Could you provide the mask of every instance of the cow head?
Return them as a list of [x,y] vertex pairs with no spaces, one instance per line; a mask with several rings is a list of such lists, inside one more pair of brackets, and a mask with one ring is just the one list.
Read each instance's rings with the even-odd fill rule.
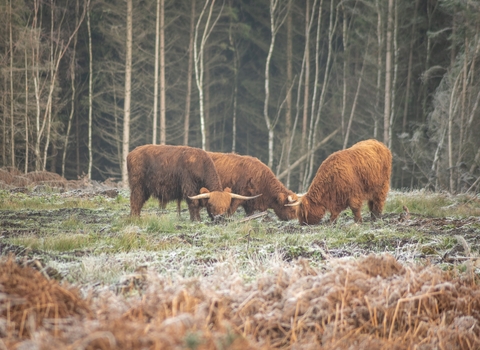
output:
[[227,187],[222,191],[213,191],[211,193],[208,189],[204,187],[200,189],[200,194],[195,196],[189,196],[190,199],[203,199],[207,202],[204,204],[210,217],[210,218],[214,219],[222,215],[224,215],[230,206],[232,198],[247,200],[256,198],[262,195],[250,196],[242,196],[237,194],[231,193],[231,189]]
[[296,215],[299,221],[299,225],[311,225],[318,224],[326,213],[326,208],[322,205],[310,205],[312,204],[308,198],[303,195],[298,195],[298,200],[295,202],[290,204],[286,204],[287,207],[292,207],[296,208]]
[[280,220],[291,220],[296,218],[296,208],[289,205],[296,203],[298,199],[297,195],[293,192],[285,193],[282,192],[277,195],[276,201],[277,199],[277,205],[274,205],[273,208],[276,214]]

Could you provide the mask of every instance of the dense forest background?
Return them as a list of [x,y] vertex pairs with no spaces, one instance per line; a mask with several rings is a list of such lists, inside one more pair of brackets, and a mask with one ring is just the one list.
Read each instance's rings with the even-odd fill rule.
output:
[[286,185],[297,192],[306,190],[320,163],[330,154],[364,139],[375,138],[387,143],[394,155],[392,186],[396,188],[426,188],[453,192],[480,191],[480,115],[478,108],[480,97],[480,2],[465,0],[295,0],[0,0],[0,166],[17,168],[23,171],[50,170],[73,180],[81,176],[101,180],[112,177],[120,181],[126,178],[125,156],[136,146],[148,143],[184,144],[209,150],[254,155],[269,165]]

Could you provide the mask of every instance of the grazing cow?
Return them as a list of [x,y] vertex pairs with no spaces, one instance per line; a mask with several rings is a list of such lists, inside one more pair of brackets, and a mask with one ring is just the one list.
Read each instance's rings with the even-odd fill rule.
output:
[[230,206],[232,197],[244,200],[255,198],[236,195],[228,188],[222,189],[222,185],[212,160],[204,150],[185,146],[149,145],[144,145],[136,148],[127,155],[127,165],[130,189],[131,190],[130,203],[132,216],[139,216],[141,209],[150,196],[157,198],[162,206],[171,201],[185,199],[188,205],[191,220],[200,220],[200,207],[206,206],[208,214],[212,220],[219,215],[223,215]]
[[297,200],[296,194],[286,188],[275,176],[270,168],[255,157],[238,155],[233,153],[226,153],[208,152],[214,163],[223,185],[231,188],[233,192],[246,196],[251,196],[257,193],[262,193],[262,196],[253,200],[247,201],[239,199],[232,199],[230,207],[227,213],[230,215],[234,213],[239,205],[243,207],[247,215],[251,215],[255,210],[264,211],[269,208],[273,209],[277,216],[282,220],[290,220],[296,218],[296,212],[294,208],[284,206]]
[[391,172],[392,156],[390,150],[381,142],[372,139],[359,142],[348,149],[335,152],[328,157],[320,166],[306,194],[289,206],[297,206],[297,216],[300,224],[318,224],[328,210],[331,214],[330,223],[335,222],[340,212],[350,207],[354,215],[355,222],[362,222],[361,211],[363,201],[367,200],[372,219],[374,220],[381,215],[388,191]]

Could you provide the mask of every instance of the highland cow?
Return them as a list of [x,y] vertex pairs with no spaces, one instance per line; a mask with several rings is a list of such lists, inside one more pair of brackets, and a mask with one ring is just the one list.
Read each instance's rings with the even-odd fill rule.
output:
[[348,149],[335,152],[328,157],[320,166],[306,194],[299,198],[297,202],[288,206],[297,206],[297,216],[300,224],[318,224],[328,210],[331,214],[330,219],[331,223],[335,222],[340,212],[350,207],[354,215],[354,222],[362,222],[361,211],[362,204],[366,199],[373,220],[381,216],[389,188],[392,162],[392,156],[390,150],[381,142],[372,139],[359,142]]
[[127,155],[127,165],[130,189],[131,190],[130,203],[132,216],[139,216],[144,203],[152,196],[158,199],[162,206],[171,201],[185,199],[189,209],[191,221],[200,220],[200,208],[205,206],[211,219],[224,214],[230,206],[232,197],[247,200],[255,197],[240,196],[231,192],[230,188],[222,189],[222,185],[212,160],[204,150],[185,146],[149,145],[144,145],[136,148]]
[[286,188],[275,176],[270,168],[255,157],[238,155],[233,153],[226,153],[208,152],[214,163],[223,185],[231,188],[233,192],[246,196],[251,196],[257,193],[262,193],[261,197],[248,201],[233,198],[230,207],[227,213],[230,215],[234,213],[240,205],[243,207],[247,215],[253,214],[255,210],[264,211],[269,208],[273,209],[278,218],[282,220],[290,220],[296,218],[296,213],[295,208],[285,206],[285,204],[291,203],[297,200],[296,194]]

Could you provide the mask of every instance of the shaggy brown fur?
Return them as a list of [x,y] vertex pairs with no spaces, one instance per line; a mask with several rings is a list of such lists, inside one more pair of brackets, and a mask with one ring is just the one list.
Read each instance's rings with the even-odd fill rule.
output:
[[269,208],[273,209],[277,216],[282,220],[290,220],[296,218],[296,213],[294,208],[285,206],[287,204],[297,200],[296,194],[286,188],[275,176],[269,167],[256,158],[249,156],[242,156],[232,153],[224,153],[208,152],[214,163],[223,185],[231,188],[233,192],[247,196],[251,196],[261,192],[262,197],[247,201],[237,199],[233,199],[228,212],[229,215],[233,214],[239,206],[243,207],[247,215],[251,215],[255,210],[264,211]]
[[[136,148],[127,155],[127,164],[131,194],[130,199],[131,215],[138,216],[144,203],[152,196],[158,199],[161,205],[174,200],[178,201],[185,199],[189,209],[191,220],[200,220],[200,208],[205,205],[208,213],[212,220],[215,216],[225,214],[231,203],[230,188],[222,189],[222,185],[212,160],[204,150],[185,146],[149,145],[145,145]],[[188,197],[204,193],[210,193],[210,199],[193,200]]]
[[373,221],[381,215],[388,191],[391,172],[392,156],[390,150],[381,142],[372,139],[359,142],[348,149],[335,152],[328,157],[320,166],[307,192],[300,200],[297,209],[297,214],[300,224],[318,224],[328,210],[331,214],[329,222],[334,222],[342,210],[350,207],[354,215],[355,222],[362,222],[361,209],[363,201],[367,200]]

